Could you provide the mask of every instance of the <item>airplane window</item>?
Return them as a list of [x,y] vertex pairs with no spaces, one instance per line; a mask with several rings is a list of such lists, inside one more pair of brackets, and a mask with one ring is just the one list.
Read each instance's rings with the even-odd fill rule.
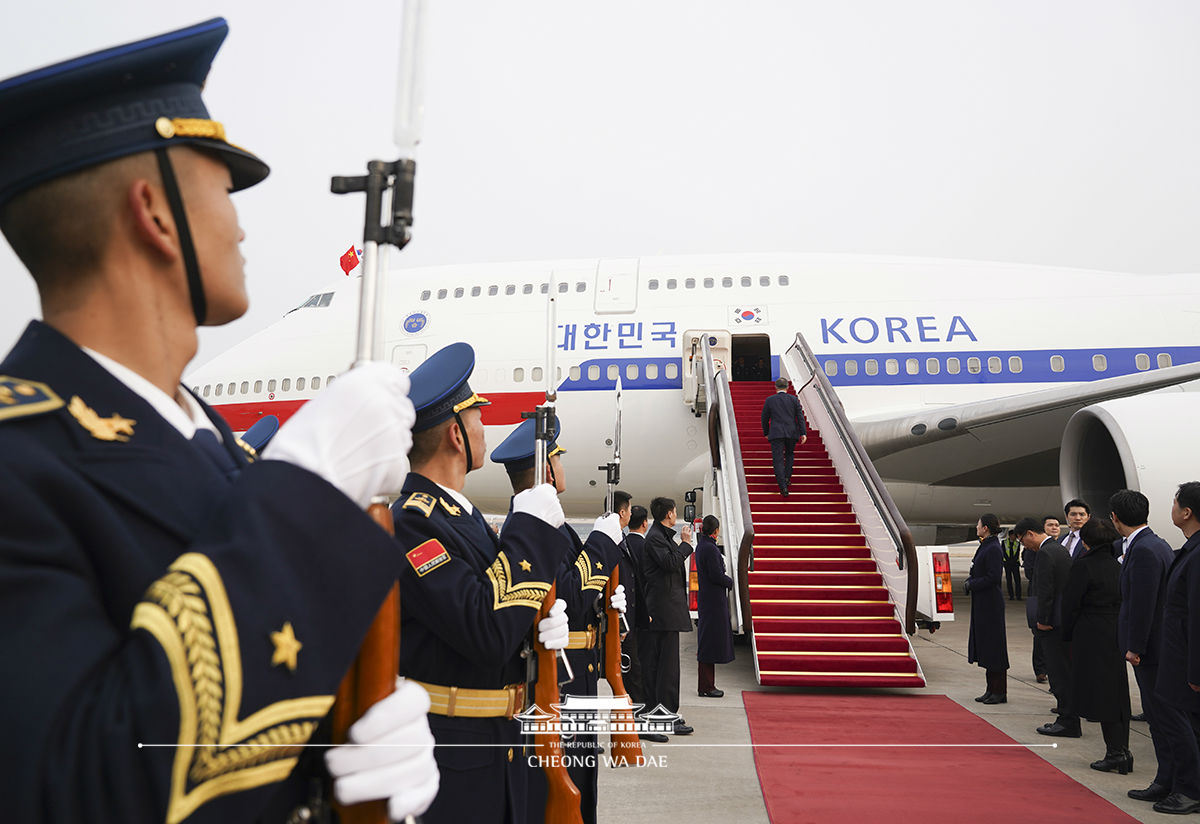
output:
[[864,366],[864,370],[867,375],[873,376],[878,374],[878,362],[874,359],[866,359]]
[[331,375],[326,377],[326,378],[325,384],[327,388],[334,380],[334,376]]
[[1001,358],[997,356],[992,356],[988,358],[988,371],[992,374],[997,374],[1001,372],[1002,366]]
[[518,367],[513,369],[513,381],[518,383],[523,381],[525,372],[524,368]]
[[276,389],[276,381],[277,380],[273,379],[268,380],[267,388],[268,392],[274,392]]
[[1095,354],[1092,359],[1092,362],[1094,371],[1099,372],[1107,371],[1107,360],[1105,355],[1101,354]]
[[833,377],[838,375],[838,365],[836,360],[830,359],[826,359],[824,363],[824,370],[827,376]]
[[219,397],[222,395],[223,385],[217,384],[215,387],[215,395]]
[[260,380],[256,380],[254,384],[254,392],[257,394],[262,392],[262,386],[263,382]]
[[1159,353],[1157,357],[1157,363],[1159,368],[1166,368],[1172,366],[1172,357],[1170,353]]
[[437,293],[437,299],[442,300],[446,298],[449,292],[445,289],[439,289]]
[[209,397],[210,393],[211,385],[205,385],[203,389],[203,397]]
[[899,368],[898,361],[892,357],[885,360],[885,370],[888,375],[894,375],[898,374]]
[[581,378],[581,369],[578,365],[570,367],[569,376],[570,380],[577,381]]
[[586,283],[582,281],[576,283],[576,293],[583,293],[586,289]]
[[858,373],[858,362],[853,359],[848,359],[844,365],[845,374],[848,376],[856,376]]
[[249,382],[244,380],[241,384],[240,391],[243,394],[248,394],[249,390]]
[[666,289],[673,290],[677,288],[677,280],[672,278],[667,280],[666,285]]
[[227,390],[227,394],[231,396],[235,394],[236,387],[235,383],[232,382],[228,384]]
[[488,296],[496,296],[499,290],[497,285],[491,285],[488,289]]
[[200,387],[198,386],[193,386],[191,391],[195,394],[199,394],[200,392]]
[[472,287],[470,295],[471,294],[472,297],[476,297],[480,296],[482,290],[479,285]]
[[463,287],[457,287],[454,291],[454,296],[456,299],[464,297],[465,291]]
[[1065,360],[1063,356],[1059,355],[1055,355],[1051,357],[1050,365],[1053,372],[1060,373],[1065,370]]
[[319,303],[319,307],[327,307],[332,302],[333,292],[322,294]]
[[303,377],[301,377],[296,380],[296,391],[304,391],[306,384],[306,379]]
[[1021,356],[1010,356],[1008,363],[1009,365],[1009,371],[1015,374],[1020,374],[1023,370],[1023,362]]
[[523,285],[522,294],[529,295],[533,293],[533,285],[528,283]]
[[709,289],[713,288],[715,286],[715,282],[713,278],[705,278],[703,281],[704,288]]
[[981,358],[977,357],[969,357],[967,360],[967,369],[970,374],[980,374],[982,370]]
[[559,293],[565,293],[568,291],[569,285],[567,282],[559,282],[558,289]]
[[740,281],[742,287],[745,288],[752,286],[752,279],[747,276],[743,276]]
[[286,392],[290,390],[291,386],[291,378],[284,378],[281,382],[281,391]]
[[544,370],[541,366],[532,368],[530,377],[532,382],[538,383],[543,380]]
[[422,301],[426,301],[430,300],[431,296],[431,290],[424,290],[421,292],[420,299]]
[[733,279],[730,277],[722,277],[722,288],[733,288]]
[[694,278],[687,278],[684,284],[686,289],[695,289],[696,282]]
[[619,375],[619,366],[616,364],[610,364],[607,368],[607,378],[611,380],[616,380]]
[[676,380],[679,376],[679,363],[671,362],[665,365],[664,372],[664,377],[668,380]]
[[947,359],[946,368],[947,373],[956,375],[960,373],[961,369],[959,359],[955,357],[951,357]]
[[321,386],[321,377],[313,377],[311,381],[311,387],[313,391],[319,390]]
[[600,366],[593,364],[588,367],[587,373],[589,381],[597,381],[600,377]]
[[650,290],[658,290],[659,286],[659,281],[656,279],[650,279],[647,284],[647,288]]
[[1149,355],[1144,353],[1138,353],[1135,357],[1136,368],[1140,371],[1145,371],[1149,369],[1151,365]]
[[785,275],[780,275],[777,280],[778,280],[778,285],[783,286],[788,286],[790,282],[789,276]]
[[540,293],[544,295],[549,293],[549,283],[541,283],[540,286]]
[[645,366],[645,376],[647,380],[654,380],[658,378],[658,365],[652,363]]
[[639,369],[636,364],[629,364],[626,366],[625,375],[626,379],[631,380],[636,380],[638,377]]
[[563,372],[561,367],[556,367],[556,380],[561,382],[563,377]]
[[516,287],[513,283],[505,286],[505,295],[510,296],[516,294]]
[[770,285],[770,276],[761,276],[759,279],[759,285],[765,287]]
[[934,357],[926,358],[926,372],[930,375],[936,375],[940,373],[940,361]]
[[917,358],[906,358],[905,370],[908,375],[915,375],[919,373],[919,362]]

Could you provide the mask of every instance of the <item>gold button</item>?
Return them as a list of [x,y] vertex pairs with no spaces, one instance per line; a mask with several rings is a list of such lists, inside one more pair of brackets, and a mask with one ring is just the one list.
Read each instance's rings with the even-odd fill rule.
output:
[[589,663],[588,666],[588,671],[593,673],[594,669],[594,668],[593,664]]
[[167,139],[174,137],[176,132],[172,120],[166,117],[159,117],[155,123],[155,129],[160,136]]
[[514,753],[512,748],[509,748],[507,752],[507,758],[509,762],[512,762],[514,757]]

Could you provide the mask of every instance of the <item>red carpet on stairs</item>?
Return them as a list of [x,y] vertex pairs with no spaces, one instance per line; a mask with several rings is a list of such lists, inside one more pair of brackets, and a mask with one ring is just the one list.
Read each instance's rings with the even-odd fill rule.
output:
[[754,528],[754,567],[749,577],[754,649],[762,685],[823,686],[880,686],[923,687],[924,683],[854,513],[819,433],[810,427],[807,442],[797,448],[789,498],[782,498],[774,478],[770,445],[761,432],[761,409],[766,398],[776,391],[772,382],[741,381],[730,384]]
[[[1134,819],[1024,747],[946,746],[1018,743],[943,695],[832,695],[747,692],[743,693],[758,774],[771,824],[858,824],[865,821],[892,824],[935,824],[968,821],[972,824],[1060,824],[1136,822]],[[799,743],[823,745],[814,747],[769,746]],[[875,746],[921,744],[917,747]]]

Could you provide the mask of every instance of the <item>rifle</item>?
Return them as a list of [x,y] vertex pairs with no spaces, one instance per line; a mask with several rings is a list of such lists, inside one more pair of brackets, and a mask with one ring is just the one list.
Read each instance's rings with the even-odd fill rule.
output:
[[[418,142],[421,107],[419,72],[423,0],[406,0],[404,5],[394,138],[399,151],[407,156],[393,162],[369,160],[365,176],[331,178],[332,193],[365,192],[364,252],[355,365],[382,359],[382,307],[380,271],[384,266],[388,244],[402,250],[410,238],[415,171],[414,153]],[[340,685],[334,705],[332,719],[334,744],[345,743],[350,726],[374,704],[393,692],[400,661],[400,602],[398,581],[393,584],[360,647],[359,654]],[[386,798],[349,806],[336,805],[343,824],[389,824]],[[395,533],[386,495],[373,499],[366,512],[389,536]],[[384,201],[390,201],[390,223],[383,224]]]
[[[562,743],[559,731],[536,733],[540,755],[549,756],[542,762],[548,786],[545,814],[545,824],[582,824],[581,793],[572,781],[562,760]],[[523,417],[535,417],[534,484],[544,482],[548,460],[549,442],[554,438],[557,377],[555,371],[556,303],[556,280],[552,274],[548,290],[546,370],[545,401],[531,413],[522,413]],[[564,652],[548,650],[536,640],[536,626],[547,616],[557,597],[557,584],[553,583],[539,610],[534,625],[534,648],[537,662],[536,669],[535,704],[547,713],[560,702],[558,663],[559,658],[566,664],[567,681],[574,679]]]
[[[602,672],[615,698],[630,698],[623,684],[622,669],[621,636],[630,631],[625,616],[611,606],[611,599],[619,583],[619,565],[614,567],[604,591],[604,653],[601,659]],[[610,723],[616,727],[610,734],[610,753],[614,767],[641,763],[642,749],[639,738],[634,728],[634,716],[631,704],[629,710],[614,710],[610,715]],[[620,480],[621,416],[622,384],[618,375],[616,386],[616,415],[614,431],[612,459],[605,465],[597,468],[606,471],[606,515],[614,512],[616,487]],[[628,725],[624,732],[618,727]]]

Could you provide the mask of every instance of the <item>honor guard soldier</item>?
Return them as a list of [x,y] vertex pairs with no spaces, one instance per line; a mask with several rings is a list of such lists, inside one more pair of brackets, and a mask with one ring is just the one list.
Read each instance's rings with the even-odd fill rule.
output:
[[[362,510],[372,496],[401,486],[413,414],[404,373],[383,364],[354,370],[292,417],[261,461],[208,406],[179,383],[197,348],[197,326],[225,324],[247,310],[237,217],[229,194],[262,181],[269,169],[258,157],[227,142],[223,125],[209,118],[200,90],[228,27],[216,20],[89,55],[0,82],[0,229],[37,283],[45,321],[33,321],[0,366],[0,637],[10,674],[0,685],[5,819],[24,822],[247,822],[323,816],[319,749],[303,750],[328,713],[336,690],[400,565],[394,545]],[[352,733],[357,742],[401,741],[419,746],[330,751],[336,793],[346,801],[390,797],[393,816],[421,812],[436,791],[437,779],[422,691],[407,686],[374,707]],[[371,450],[353,449],[370,437]]]
[[[562,696],[596,696],[599,674],[602,630],[601,617],[605,607],[601,599],[612,570],[621,558],[622,527],[629,521],[627,504],[623,516],[614,513],[598,518],[586,543],[581,542],[575,530],[565,523],[558,529],[565,551],[565,559],[556,576],[558,594],[565,602],[571,632],[567,652],[574,679],[560,687]],[[521,424],[492,452],[491,461],[505,466],[514,492],[514,502],[539,480],[543,480],[561,494],[567,487],[561,456],[567,452],[557,443],[562,427],[556,416],[554,436],[547,448],[547,479],[534,478],[535,420],[530,418]],[[581,810],[585,823],[595,824],[597,804],[597,765],[599,750],[595,735],[576,734],[564,743],[563,754],[569,758],[568,773],[581,794]],[[619,586],[612,597],[612,606],[623,612],[625,607],[624,588]]]
[[[543,484],[514,499],[513,514],[498,538],[462,491],[468,471],[482,467],[486,448],[480,407],[490,403],[467,384],[475,362],[471,346],[457,342],[435,353],[412,373],[410,395],[416,409],[410,473],[393,508],[396,538],[404,551],[400,577],[402,612],[401,674],[424,687],[431,699],[430,725],[438,746],[435,754],[442,774],[440,792],[422,819],[428,824],[440,822],[522,822],[540,820],[541,808],[529,806],[528,789],[529,769],[516,716],[526,708],[526,664],[521,651],[566,552],[557,529],[565,520],[553,488]],[[538,625],[539,640],[549,648],[562,648],[567,642],[566,604],[555,603],[551,616]]]

